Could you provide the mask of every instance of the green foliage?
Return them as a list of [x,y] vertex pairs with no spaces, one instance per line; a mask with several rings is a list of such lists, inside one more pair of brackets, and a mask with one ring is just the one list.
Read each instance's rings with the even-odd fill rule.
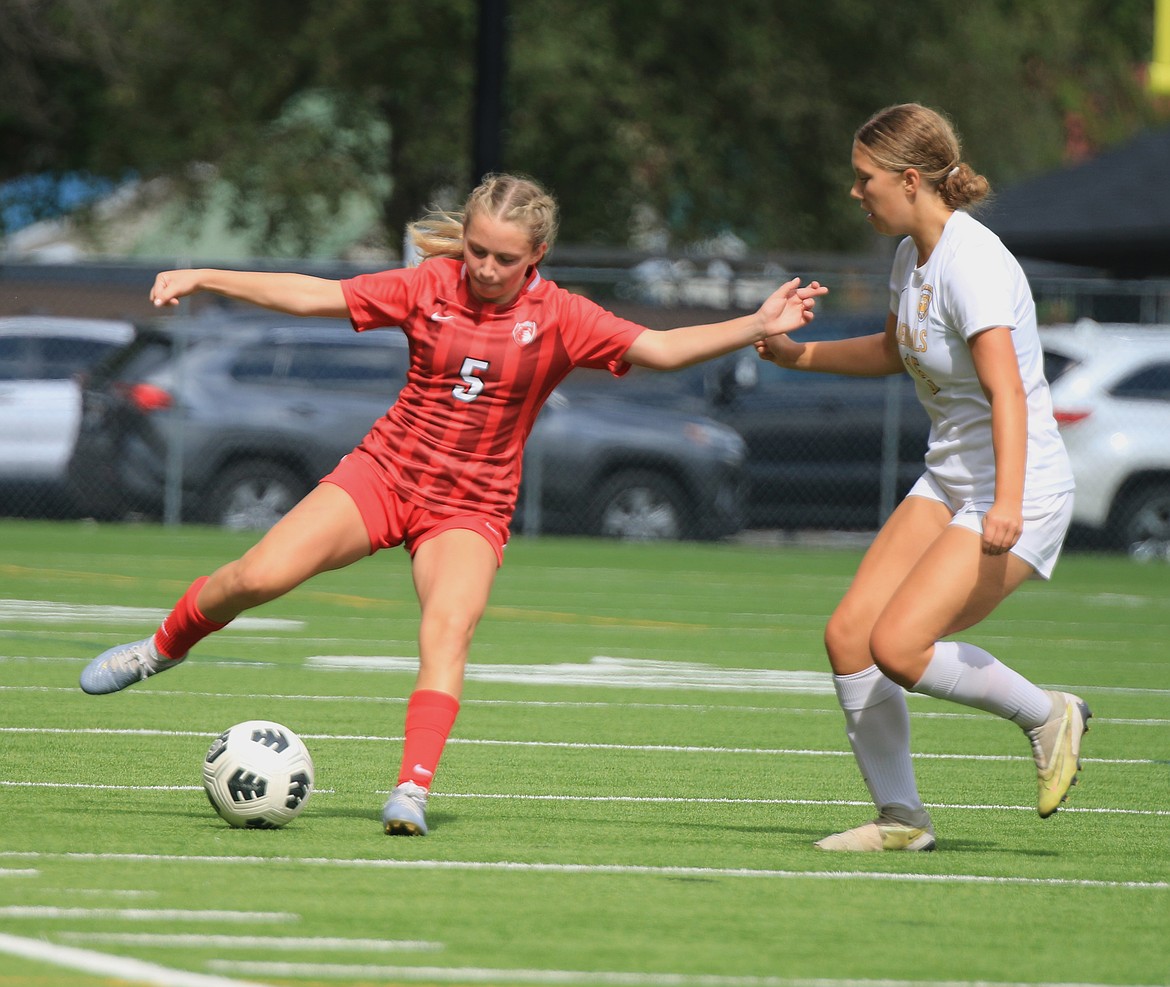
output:
[[[1143,0],[1043,0],[957,5],[940,0],[901,5],[825,0],[814,10],[767,0],[740,0],[731,7],[659,0],[630,3],[511,0],[508,19],[502,167],[531,174],[553,187],[563,203],[563,241],[621,244],[649,226],[677,247],[730,231],[756,249],[851,249],[872,239],[847,196],[850,134],[871,112],[889,103],[917,99],[948,111],[964,136],[969,160],[996,184],[1015,181],[1061,163],[1068,125],[1082,126],[1091,145],[1113,144],[1150,120],[1153,110],[1138,85],[1136,69],[1150,58],[1151,5]],[[470,183],[478,5],[468,0],[294,0],[226,5],[174,0],[18,0],[0,5],[0,179],[29,173],[83,171],[106,177],[189,176],[192,163],[211,164],[232,191],[234,219],[256,230],[258,252],[303,252],[348,197],[373,198],[385,241],[397,244],[402,226],[438,197],[459,201]],[[327,102],[329,114],[305,117],[305,100]],[[196,206],[207,190],[187,177],[184,186]]]

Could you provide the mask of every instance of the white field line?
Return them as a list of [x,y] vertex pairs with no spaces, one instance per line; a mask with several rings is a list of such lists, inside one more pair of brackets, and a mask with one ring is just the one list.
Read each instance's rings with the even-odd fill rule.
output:
[[[57,625],[66,623],[141,624],[155,627],[168,616],[168,611],[160,609],[111,605],[86,605],[36,600],[0,599],[0,620],[9,623],[46,623]],[[242,616],[231,622],[232,630],[258,630],[295,632],[304,630],[304,621],[278,618],[263,618]]]
[[[442,791],[433,793],[432,798],[566,802],[700,805],[704,804],[839,807],[872,807],[872,803],[861,800],[829,799],[759,798],[661,796],[587,796],[558,794],[468,793]],[[16,781],[0,780],[0,788],[79,789],[103,791],[182,792],[204,791],[202,786],[142,786],[107,784]],[[1078,807],[1065,805],[1060,808],[1062,813],[1145,816],[1157,817],[1170,816],[1170,810],[1117,808],[1113,807]],[[1035,805],[966,804],[926,802],[925,807],[942,809],[1035,812]],[[312,794],[336,794],[336,789],[315,789]],[[389,789],[380,789],[373,793],[381,797],[389,794]]]
[[52,944],[41,940],[0,933],[0,952],[68,969],[152,987],[272,987],[257,981],[244,981],[218,976],[172,969],[152,963],[66,946]]
[[[717,703],[673,703],[598,701],[556,701],[465,698],[460,707],[581,708],[658,709],[695,712],[754,713],[769,715],[827,715],[837,717],[841,715],[837,705],[821,707],[757,706]],[[160,699],[169,701],[175,697],[220,699],[274,702],[348,703],[405,706],[407,696],[362,696],[331,694],[303,694],[216,692],[171,689],[166,691],[143,690],[131,693],[136,699]],[[988,714],[978,712],[912,710],[910,715],[916,719],[988,720]],[[1170,718],[1113,718],[1094,714],[1094,725],[1111,724],[1146,726],[1170,726]],[[0,692],[28,692],[76,695],[78,689],[72,686],[0,685]],[[1149,692],[1157,694],[1170,693],[1170,690],[1122,690],[1088,686],[1053,685],[1049,687],[1063,691],[1091,693],[1109,691]],[[248,667],[256,667],[265,663],[247,662]],[[907,699],[922,699],[913,693]]]
[[1124,987],[1120,985],[1097,985],[1084,983],[896,980],[890,979],[879,980],[812,978],[800,979],[771,976],[745,976],[672,973],[635,973],[615,971],[580,971],[543,969],[497,969],[477,967],[408,967],[375,965],[275,963],[218,960],[208,963],[210,968],[230,972],[255,972],[280,977],[355,980],[385,983],[400,981],[417,981],[464,984],[481,983],[561,985],[597,985],[601,987]]
[[[776,757],[853,758],[853,751],[826,751],[813,747],[709,747],[691,744],[603,744],[580,740],[508,740],[483,738],[451,737],[446,744],[488,747],[542,747],[548,750],[587,751],[614,751],[644,753],[690,754],[754,754]],[[218,736],[220,731],[146,729],[146,727],[52,726],[0,726],[0,733],[29,733],[123,737],[200,737],[210,740]],[[940,754],[914,753],[909,756],[919,760],[954,761],[1033,761],[1029,754]],[[374,733],[300,733],[302,740],[356,740],[365,743],[401,744],[403,737]],[[1153,758],[1081,758],[1082,764],[1119,765],[1162,765],[1165,759]]]
[[[543,664],[469,664],[465,673],[466,680],[497,683],[620,688],[647,688],[834,695],[832,675],[826,671],[786,671],[770,669],[727,668],[696,662],[594,656],[590,661]],[[413,673],[417,671],[418,658],[405,656],[316,655],[306,658],[304,664],[308,669],[375,671]]]
[[131,921],[231,922],[245,923],[276,924],[299,921],[299,915],[287,912],[257,912],[233,910],[98,908],[39,906],[2,906],[0,910],[0,918],[67,919],[105,919]]
[[[559,802],[625,802],[633,804],[695,806],[709,805],[726,806],[817,806],[872,807],[874,803],[855,799],[732,799],[700,798],[684,795],[592,795],[518,794],[514,792],[434,792],[431,799],[496,799],[512,801]],[[33,781],[0,781],[0,788],[82,788],[100,792],[203,792],[202,785],[98,785],[93,782]],[[1131,815],[1170,816],[1170,809],[1123,809],[1104,806],[1094,807],[1060,806],[1061,813],[1079,813],[1087,815]],[[927,809],[957,809],[977,811],[1035,813],[1035,806],[1002,806],[970,805],[960,802],[924,802]],[[312,794],[337,795],[336,788],[313,788]],[[377,795],[389,795],[391,789],[378,789]]]
[[[700,691],[819,695],[831,696],[834,692],[831,674],[825,671],[730,668],[671,659],[641,659],[595,655],[589,662],[568,662],[552,664],[519,664],[493,663],[468,665],[465,677],[470,681],[501,683],[612,688],[649,688]],[[381,671],[413,675],[417,672],[417,656],[319,655],[305,658],[305,666],[311,669]],[[1046,688],[1089,694],[1170,695],[1170,689],[1160,689],[1043,683]],[[78,662],[90,659],[0,655],[0,661],[45,661]],[[402,702],[402,698],[297,696],[293,698],[318,700],[336,698],[360,702]],[[265,667],[272,662],[203,659],[204,663],[220,666]],[[907,699],[930,702],[929,698],[909,693]]]
[[[1163,891],[1170,890],[1170,881],[1124,881],[1060,878],[1035,878],[965,874],[928,874],[852,871],[802,871],[769,869],[605,864],[581,864],[484,861],[417,860],[239,855],[187,855],[130,853],[0,851],[0,857],[38,861],[52,860],[175,864],[207,864],[231,866],[287,866],[347,869],[533,873],[540,874],[694,877],[714,877],[785,880],[859,880],[900,883],[1005,885],[1012,886],[1104,888]],[[141,910],[145,914],[164,919],[166,911]]]
[[164,947],[178,946],[213,949],[234,949],[277,948],[282,951],[396,952],[415,951],[436,951],[444,948],[442,943],[434,941],[328,937],[245,936],[212,934],[108,933],[62,932],[56,935],[61,939],[135,946]]
[[[813,749],[734,747],[687,745],[641,745],[588,742],[461,738],[451,737],[447,745],[485,746],[657,753],[718,754],[778,756],[853,757],[852,751]],[[0,734],[91,735],[126,736],[193,737],[212,739],[221,731],[179,731],[150,728],[78,728],[0,727]],[[930,753],[912,753],[914,759],[929,760],[991,762],[1032,762],[1032,757],[1025,755],[1001,755]],[[364,735],[299,733],[303,740],[347,741],[401,743],[404,738],[400,735]],[[1148,765],[1164,763],[1164,759],[1130,759],[1081,757],[1082,763],[1117,765]]]

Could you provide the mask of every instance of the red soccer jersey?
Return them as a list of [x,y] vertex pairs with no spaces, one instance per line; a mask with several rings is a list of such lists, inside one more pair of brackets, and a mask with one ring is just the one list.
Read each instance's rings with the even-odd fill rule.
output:
[[355,330],[399,326],[408,338],[411,358],[406,385],[386,415],[376,423],[359,446],[382,466],[390,483],[402,498],[443,513],[470,512],[496,515],[510,522],[518,494],[523,446],[547,397],[575,366],[606,368],[619,377],[630,368],[621,358],[644,327],[618,317],[585,298],[561,289],[535,271],[514,301],[502,306],[478,301],[469,291],[462,261],[436,257],[416,267],[360,276],[340,282]]

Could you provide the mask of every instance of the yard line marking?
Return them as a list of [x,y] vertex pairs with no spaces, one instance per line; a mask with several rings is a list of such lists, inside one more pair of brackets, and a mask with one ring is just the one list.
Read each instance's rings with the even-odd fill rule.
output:
[[[649,796],[588,796],[541,794],[477,793],[459,793],[443,791],[432,796],[439,799],[450,798],[585,802],[613,802],[679,804],[718,804],[864,807],[872,807],[872,802],[860,800],[773,798],[740,798]],[[1068,813],[1103,814],[1151,816],[1170,816],[1170,810],[1130,809],[1107,807],[1079,807],[1062,805],[1060,811]],[[1015,811],[1036,812],[1035,805],[994,805],[935,803],[923,803],[928,808],[971,810]],[[388,795],[390,790],[379,790],[378,795]]]
[[90,896],[132,898],[150,898],[157,897],[160,892],[149,890],[90,888],[50,888],[38,890],[38,893],[48,895],[61,895],[69,897]]
[[[680,689],[711,691],[770,692],[833,695],[834,691],[831,673],[818,671],[785,671],[772,669],[726,668],[698,662],[595,656],[585,663],[571,662],[544,664],[469,664],[465,673],[466,680],[498,683]],[[418,657],[395,656],[317,655],[306,658],[304,664],[309,669],[383,671],[417,673]]]
[[134,909],[90,908],[43,906],[2,906],[0,910],[0,917],[13,918],[59,919],[64,918],[93,919],[111,919],[133,921],[224,921],[266,923],[279,923],[299,921],[300,915],[287,912],[253,912],[234,910],[156,909]]
[[[58,623],[153,623],[157,625],[167,616],[168,611],[160,609],[111,605],[87,605],[38,600],[0,599],[0,619],[9,622]],[[297,631],[304,630],[304,621],[280,618],[240,617],[231,622],[233,629]]]
[[[852,871],[800,871],[768,869],[612,864],[576,864],[497,861],[403,860],[380,858],[347,858],[235,855],[186,855],[131,853],[0,851],[0,857],[42,860],[147,862],[169,864],[183,863],[241,865],[312,866],[357,869],[484,871],[594,875],[618,875],[818,880],[860,880],[944,884],[948,883],[1062,887],[1117,888],[1141,890],[1170,890],[1170,881],[1121,881],[1080,878],[1040,878],[963,874],[955,875]],[[142,910],[143,915],[166,916],[162,911]]]
[[[565,794],[473,793],[442,791],[434,794],[435,798],[449,798],[584,802],[611,802],[690,805],[696,804],[763,805],[872,807],[872,803],[861,800],[827,799],[703,797],[673,796],[588,796]],[[81,789],[103,791],[163,791],[188,792],[203,791],[203,786],[144,786],[111,784],[16,781],[0,780],[0,787],[18,787],[56,789]],[[1067,813],[1148,816],[1170,816],[1170,810],[1132,809],[1113,807],[1080,807],[1063,805],[1061,811]],[[1035,812],[1035,805],[925,803],[927,808]],[[336,789],[315,789],[314,794],[336,794]],[[377,789],[373,793],[381,797],[389,794],[389,790]]]
[[[201,792],[206,790],[203,785],[143,785],[42,781],[17,781],[0,779],[0,787],[19,788],[72,789],[106,791],[176,792]],[[313,794],[336,794],[336,790],[329,788],[314,788]]]
[[39,875],[39,870],[35,869],[16,869],[0,868],[0,878],[19,877],[34,877]]
[[39,940],[0,933],[0,952],[83,972],[156,987],[271,987],[271,985],[253,981],[244,981],[213,975],[178,970],[139,960],[114,956],[74,947],[55,945]]
[[282,950],[355,951],[376,952],[431,951],[444,949],[443,943],[433,941],[368,939],[362,938],[259,936],[144,933],[101,933],[65,932],[57,936],[72,941],[89,941],[125,945],[169,946],[188,946],[214,948],[237,948],[278,947]]
[[226,972],[261,973],[283,977],[347,979],[384,982],[402,980],[455,983],[518,983],[603,985],[607,987],[1122,987],[1118,985],[1050,982],[937,981],[810,978],[802,979],[771,976],[666,973],[638,973],[618,971],[573,971],[569,970],[423,966],[413,967],[360,964],[318,964],[212,960],[208,967]]
[[[493,707],[609,709],[613,707],[704,712],[758,713],[768,715],[841,715],[837,704],[820,707],[756,706],[710,702],[676,703],[597,701],[479,699],[468,698],[461,701],[461,708],[480,706]],[[175,697],[246,700],[348,703],[406,705],[407,696],[369,696],[334,694],[298,694],[221,692],[169,689],[136,691],[130,694],[139,699],[171,699]],[[913,719],[988,720],[988,714],[981,712],[910,710]],[[1109,724],[1144,726],[1167,726],[1170,718],[1115,718],[1094,714],[1094,725]],[[0,692],[23,692],[76,694],[78,690],[72,686],[0,685]],[[1061,691],[1088,693],[1119,690],[1101,686],[1059,686]],[[250,661],[230,664],[260,667],[276,663]],[[1163,693],[1170,691],[1133,689],[1124,691]],[[924,697],[909,693],[907,699],[930,701]],[[80,661],[84,659],[49,659],[31,658],[27,660],[57,660]]]
[[[613,744],[599,742],[547,741],[451,737],[447,745],[492,746],[663,753],[714,754],[832,757],[853,757],[853,751],[818,749],[733,747],[688,745]],[[156,728],[84,728],[0,727],[0,733],[27,734],[189,737],[215,738],[222,730],[192,731],[165,730]],[[1030,755],[913,752],[911,756],[916,759],[930,760],[993,762],[1033,762]],[[302,734],[298,735],[305,740],[352,741],[402,743],[403,735]],[[1164,759],[1093,758],[1081,757],[1082,764],[1125,765],[1140,766],[1165,763]]]

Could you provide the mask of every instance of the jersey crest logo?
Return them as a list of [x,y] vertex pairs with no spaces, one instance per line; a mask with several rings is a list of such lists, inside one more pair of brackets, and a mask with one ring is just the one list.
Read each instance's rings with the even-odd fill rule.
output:
[[920,322],[926,319],[933,296],[933,287],[930,285],[925,285],[920,293],[917,311],[917,317]]
[[535,321],[516,322],[512,334],[514,341],[520,346],[525,346],[534,341],[538,332],[538,327]]

